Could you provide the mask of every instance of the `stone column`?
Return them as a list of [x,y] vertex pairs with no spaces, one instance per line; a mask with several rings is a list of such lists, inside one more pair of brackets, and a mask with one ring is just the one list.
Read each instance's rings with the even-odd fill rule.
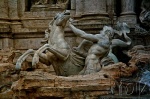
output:
[[9,17],[8,10],[8,0],[0,0],[0,34],[1,38],[0,43],[0,49],[4,49],[5,51],[5,49],[10,47],[9,44],[9,42],[7,42],[9,39],[8,33],[6,32],[10,32],[10,24],[9,19],[8,15]]
[[25,4],[25,0],[18,0],[18,16],[21,17],[22,17],[26,9],[25,7],[26,5]]
[[8,5],[7,0],[0,0],[0,32],[9,32],[9,24],[8,19],[9,21],[8,14]]
[[76,16],[84,15],[95,14],[104,15],[108,15],[107,10],[107,6],[106,8],[107,4],[107,0],[76,0]]
[[135,6],[135,0],[121,0],[121,3],[122,7],[121,5],[122,9],[121,15],[130,15],[135,14],[134,10]]
[[0,32],[4,32],[2,33],[7,32],[11,31],[10,30],[9,26],[10,22],[8,22],[9,18],[8,17],[8,1],[6,0],[0,0]]
[[9,17],[13,20],[19,19],[18,18],[18,0],[8,0],[9,10]]
[[107,12],[109,16],[109,17],[111,20],[112,21],[111,24],[114,24],[116,20],[116,16],[115,9],[116,11],[115,7],[116,5],[116,1],[114,0],[107,0]]
[[0,18],[2,19],[3,18],[4,19],[8,19],[8,7],[7,0],[0,0]]
[[[80,19],[81,18],[86,20],[88,21],[83,21],[81,20],[80,26],[82,23],[87,24],[87,26],[88,27],[89,25],[88,24],[96,24],[94,25],[93,26],[93,28],[100,28],[104,26],[102,25],[110,24],[110,18],[108,17],[107,8],[107,0],[76,0],[76,16],[75,14],[76,19]],[[89,27],[92,28],[92,26],[92,25]],[[85,28],[86,25],[84,25]]]
[[106,0],[84,0],[84,14],[100,14],[105,15],[106,13]]
[[121,0],[121,8],[122,6],[121,12],[120,21],[122,21],[128,23],[128,25],[131,27],[135,27],[133,26],[137,23],[136,20],[137,22],[136,16],[134,11],[135,9],[134,10],[135,6],[135,0]]
[[11,24],[12,32],[15,32],[16,29],[21,28],[21,23],[18,21],[20,20],[18,12],[19,8],[18,7],[18,0],[8,0],[9,12],[9,17],[11,21]]
[[83,13],[84,8],[83,10],[84,7],[83,6],[84,0],[76,0],[76,16],[81,16]]
[[74,16],[75,14],[76,4],[76,0],[71,0],[71,15]]
[[[18,9],[18,0],[8,0],[9,14],[9,18],[11,22],[11,26],[10,24],[11,28],[11,33],[16,33],[16,29],[17,30],[21,28],[21,22],[18,20],[20,20],[18,12],[19,7]],[[8,39],[4,39],[4,43],[5,41],[4,46],[5,44],[4,48],[8,48],[7,47],[9,48],[13,46],[10,45],[13,45],[13,39],[6,38]]]

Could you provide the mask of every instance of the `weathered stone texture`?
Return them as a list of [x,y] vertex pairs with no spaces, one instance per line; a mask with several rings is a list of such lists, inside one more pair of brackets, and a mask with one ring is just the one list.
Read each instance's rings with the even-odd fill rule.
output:
[[[142,49],[134,48],[127,54],[132,58],[127,65],[121,62],[117,64],[107,66],[103,68],[100,72],[93,74],[81,76],[81,75],[65,77],[60,76],[56,76],[52,68],[44,65],[40,62],[35,68],[31,69],[31,59],[29,58],[24,62],[20,74],[14,69],[16,60],[21,55],[15,55],[12,51],[8,51],[7,48],[12,48],[18,50],[24,51],[28,49],[36,49],[42,46],[41,41],[44,36],[44,32],[49,23],[58,12],[62,12],[64,10],[56,6],[46,7],[49,5],[43,5],[29,6],[26,0],[0,0],[0,49],[4,49],[5,51],[1,50],[0,53],[0,99],[10,99],[15,98],[26,99],[30,98],[34,99],[41,98],[46,98],[83,99],[87,98],[94,99],[100,95],[107,95],[112,93],[111,89],[116,85],[115,80],[121,77],[128,77],[134,75],[135,72],[140,69],[136,66],[141,63],[148,64],[150,59],[150,54],[149,50],[145,47]],[[114,12],[116,6],[110,4],[118,3],[113,0],[71,0],[71,17],[75,19],[74,23],[77,27],[86,31],[94,34],[99,32],[104,25],[114,25],[117,21],[126,22],[134,29],[134,25],[137,24],[137,16],[139,13],[135,12],[135,6],[138,1],[132,0],[121,0],[121,11],[117,16]],[[76,37],[71,30],[67,27],[65,30],[65,38],[72,48],[80,43],[81,39]],[[139,38],[133,37],[133,45],[142,44],[149,45],[149,34],[145,37],[143,36]],[[111,17],[117,17],[116,20]],[[115,8],[110,8],[110,6],[113,7]],[[134,32],[133,29],[131,34]]]
[[[13,53],[12,55],[11,52],[1,55],[1,59],[6,58],[7,59],[2,59],[6,61],[1,61],[0,70],[1,73],[0,78],[1,79],[0,96],[1,99],[11,99],[12,97],[17,98],[25,99],[31,97],[34,99],[39,98],[61,98],[68,99],[72,98],[75,99],[79,98],[83,99],[86,98],[84,97],[93,99],[101,95],[105,95],[112,94],[112,91],[116,85],[116,80],[119,80],[121,76],[122,77],[127,77],[132,76],[133,73],[139,69],[137,66],[140,63],[148,63],[150,58],[148,48],[146,48],[142,46],[136,46],[128,52],[128,56],[133,56],[129,62],[129,66],[123,63],[120,63],[103,67],[101,71],[97,73],[95,73],[88,75],[79,75],[66,77],[60,76],[58,76],[51,74],[51,69],[46,66],[39,63],[34,71],[21,71],[18,77],[18,74],[14,69],[15,66],[12,63],[12,59],[14,59]],[[28,64],[24,64],[25,66],[23,70],[27,70],[31,66]],[[29,60],[28,59],[25,63],[29,62],[30,64],[31,60]],[[10,59],[7,61],[6,60]]]
[[[114,84],[114,81],[105,78],[101,78],[101,76],[97,76],[97,78],[94,74],[92,75],[86,75],[86,77],[82,76],[68,77],[64,77],[52,75],[48,73],[44,72],[34,71],[36,72],[21,72],[19,81],[15,82],[13,85],[12,89],[13,89],[15,93],[13,94],[16,95],[18,98],[19,93],[18,91],[22,92],[23,90],[25,91],[27,96],[25,97],[30,96],[35,98],[46,97],[64,97],[62,98],[69,97],[76,97],[76,93],[78,93],[79,96],[77,97],[84,96],[84,94],[87,94],[89,96],[95,96],[93,97],[100,95],[109,94],[111,86],[115,85]],[[33,91],[33,89],[35,93],[31,92],[32,93],[28,93],[24,90],[28,90]]]
[[[21,49],[19,48],[24,46],[17,46],[16,37],[19,37],[21,43],[25,41],[21,38],[24,38],[24,34],[28,35],[28,40],[32,41],[33,39],[37,42],[40,42],[39,37],[42,38],[44,37],[44,32],[50,22],[56,14],[63,11],[64,10],[59,7],[55,6],[51,6],[50,7],[51,3],[47,5],[42,4],[36,5],[35,10],[31,10],[33,6],[30,7],[30,0],[29,1],[23,0],[1,0],[0,3],[0,11],[2,12],[0,15],[0,30],[1,34],[0,35],[2,35],[7,32],[8,34],[6,35],[9,35],[1,38],[12,38],[8,43],[12,43],[11,45],[7,44],[9,48],[13,47],[16,49]],[[92,33],[98,33],[103,26],[105,25],[109,25],[114,24],[118,21],[125,22],[129,24],[133,29],[135,27],[134,26],[137,22],[135,11],[135,7],[136,3],[135,0],[125,0],[127,1],[122,0],[119,5],[121,5],[122,9],[119,15],[116,19],[114,19],[116,16],[114,12],[114,11],[116,7],[116,3],[119,3],[112,0],[95,0],[94,2],[91,0],[85,1],[87,0],[71,0],[70,4],[71,12],[71,16],[76,20],[75,25],[79,28]],[[70,29],[66,29],[65,31],[70,37],[71,38],[75,38],[75,36]],[[34,46],[31,45],[32,46],[27,46],[24,50],[31,48],[37,49],[37,46],[32,47]],[[72,41],[71,46],[76,46],[77,43],[73,40]],[[45,6],[47,10],[42,10],[42,6]],[[26,45],[30,45],[30,41],[25,43],[29,43]],[[5,46],[0,46],[0,48],[5,48]],[[31,2],[31,6],[35,4]],[[42,46],[38,43],[38,47]],[[1,40],[0,43],[5,41]],[[33,34],[34,35],[27,34],[29,33]],[[37,38],[36,40],[33,38]],[[114,21],[111,20],[113,19]]]

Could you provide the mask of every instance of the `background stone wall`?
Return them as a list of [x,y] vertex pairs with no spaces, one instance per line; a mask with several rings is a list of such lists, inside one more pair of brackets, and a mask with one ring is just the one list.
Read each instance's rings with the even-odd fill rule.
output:
[[[14,48],[15,49],[24,51],[31,48],[36,49],[42,46],[41,41],[44,36],[44,32],[45,30],[48,26],[48,24],[58,12],[62,12],[64,10],[60,7],[56,5],[65,2],[65,0],[59,0],[59,3],[55,2],[52,1],[54,0],[48,0],[48,2],[41,4],[34,3],[40,0],[0,0],[0,49]],[[142,0],[135,2],[135,0],[120,0],[122,1],[114,0],[70,0],[69,4],[67,9],[71,11],[71,17],[75,19],[76,22],[74,23],[77,27],[86,31],[90,33],[97,33],[101,30],[104,25],[112,25],[116,23],[117,21],[126,22],[130,25],[132,31],[133,29],[134,31],[134,25],[137,24],[138,16],[140,12],[136,12],[135,8],[136,9],[140,9],[140,6],[135,6],[140,4]],[[66,39],[71,46],[76,46],[81,40],[81,38],[76,37],[68,27],[67,26],[65,30],[66,34]],[[135,39],[134,44],[138,44]],[[130,33],[131,37],[133,36]]]

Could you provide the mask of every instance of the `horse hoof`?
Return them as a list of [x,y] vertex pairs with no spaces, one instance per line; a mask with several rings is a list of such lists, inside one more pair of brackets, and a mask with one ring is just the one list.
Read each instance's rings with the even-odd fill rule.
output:
[[21,68],[21,63],[16,63],[15,69],[18,70],[22,69]]
[[36,65],[39,61],[39,56],[36,54],[35,54],[32,61],[32,66],[36,66]]
[[48,47],[49,47],[49,44],[46,44],[43,46]]
[[33,59],[32,64],[32,66],[37,66],[35,65],[39,62],[38,59]]

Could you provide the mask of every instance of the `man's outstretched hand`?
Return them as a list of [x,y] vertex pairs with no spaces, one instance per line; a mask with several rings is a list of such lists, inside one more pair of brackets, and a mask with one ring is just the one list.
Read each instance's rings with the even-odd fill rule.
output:
[[72,24],[74,21],[71,17],[69,20],[69,24]]

